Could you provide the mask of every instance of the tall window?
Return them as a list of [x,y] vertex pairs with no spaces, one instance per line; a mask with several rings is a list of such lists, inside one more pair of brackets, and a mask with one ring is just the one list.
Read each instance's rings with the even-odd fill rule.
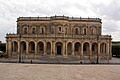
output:
[[78,35],[78,28],[75,28],[75,34]]
[[87,34],[87,31],[85,27],[84,29],[84,33],[82,34]]
[[95,29],[93,27],[91,31],[93,35],[94,33],[95,35]]
[[58,27],[58,33],[61,34],[62,30],[62,28],[60,27]]
[[52,26],[51,30],[51,34],[54,34],[54,28]]
[[32,34],[35,34],[35,28],[32,28]]
[[59,27],[59,31],[61,31],[61,27]]
[[41,29],[41,34],[43,34],[44,33],[44,29],[42,27]]
[[66,26],[65,34],[67,34],[67,32],[68,28]]
[[40,33],[43,34],[44,34],[44,28],[42,28],[44,27],[40,28]]
[[27,34],[27,28],[24,28],[24,34]]
[[92,45],[92,51],[95,51],[95,45]]

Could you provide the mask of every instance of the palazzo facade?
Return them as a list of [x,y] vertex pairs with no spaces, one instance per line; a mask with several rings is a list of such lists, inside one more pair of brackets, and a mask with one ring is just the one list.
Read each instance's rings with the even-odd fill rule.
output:
[[110,35],[102,35],[101,32],[102,24],[101,19],[97,18],[85,18],[77,17],[59,16],[53,16],[49,17],[21,17],[17,18],[17,33],[15,34],[10,34],[12,33],[6,34],[6,52],[9,56],[9,58],[17,58],[21,57],[27,59],[38,59],[42,56],[46,56],[46,55],[50,57],[62,56],[66,58],[70,56],[77,56],[81,57],[81,59],[85,56],[89,58],[93,57],[94,56],[98,56],[100,60],[101,59],[111,59],[112,54],[111,51],[112,42],[111,41],[112,39]]

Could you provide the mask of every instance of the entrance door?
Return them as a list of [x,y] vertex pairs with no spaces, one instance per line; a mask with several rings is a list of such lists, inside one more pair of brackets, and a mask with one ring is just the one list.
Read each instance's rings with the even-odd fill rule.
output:
[[61,55],[61,46],[57,46],[57,54],[60,55]]

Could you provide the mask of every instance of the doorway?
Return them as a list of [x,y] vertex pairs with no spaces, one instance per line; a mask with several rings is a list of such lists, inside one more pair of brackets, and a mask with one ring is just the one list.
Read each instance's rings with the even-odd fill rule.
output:
[[62,55],[63,51],[62,53],[63,47],[63,46],[62,42],[57,42],[56,45],[56,55]]
[[59,44],[57,47],[57,55],[61,55],[61,46]]

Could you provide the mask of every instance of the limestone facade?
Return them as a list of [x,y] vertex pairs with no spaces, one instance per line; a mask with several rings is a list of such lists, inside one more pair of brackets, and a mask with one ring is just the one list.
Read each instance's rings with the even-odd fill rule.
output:
[[100,60],[101,59],[105,58],[110,59],[111,59],[112,54],[111,51],[112,42],[111,41],[112,39],[110,35],[102,35],[101,32],[102,24],[101,19],[97,18],[83,18],[79,17],[75,18],[76,17],[60,16],[52,16],[50,17],[19,17],[17,20],[17,33],[15,34],[7,34],[6,37],[6,51],[9,56],[9,58],[17,58],[21,57],[23,58],[38,59],[42,56],[46,56],[55,57],[59,55],[65,57],[65,58],[69,57],[69,55],[82,57],[85,56],[89,58],[93,57],[94,56],[98,56]]

